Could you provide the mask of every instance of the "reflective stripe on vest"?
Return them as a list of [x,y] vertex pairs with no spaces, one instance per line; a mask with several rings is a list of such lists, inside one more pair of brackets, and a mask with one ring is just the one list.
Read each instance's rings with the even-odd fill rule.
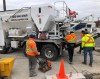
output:
[[33,42],[34,41],[31,40],[27,41],[26,46],[26,52],[36,52],[37,50],[36,46],[34,49],[31,49],[29,46],[29,44]]
[[33,50],[29,48],[27,48],[26,52],[36,52],[37,50],[37,48],[34,48]]
[[[88,42],[85,42],[85,44],[88,43],[95,43],[92,38],[90,37],[92,36],[86,36],[90,38],[86,41]],[[92,42],[89,41],[91,41],[92,39]]]
[[91,45],[95,46],[95,43],[91,36],[85,36],[89,38],[86,43],[86,41],[83,41],[85,44],[86,47],[88,44],[93,44]]
[[76,38],[71,36],[70,34],[71,38],[71,39],[67,41],[70,43],[76,43]]

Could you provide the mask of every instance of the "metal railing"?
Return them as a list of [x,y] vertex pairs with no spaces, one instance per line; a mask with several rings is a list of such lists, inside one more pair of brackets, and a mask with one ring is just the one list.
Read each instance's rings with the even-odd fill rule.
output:
[[[65,1],[56,1],[55,3],[54,1],[55,12],[56,10],[56,4],[61,3],[62,3],[62,9],[60,6],[61,10],[60,8],[59,13],[61,13],[61,16],[62,14],[64,18],[66,16],[68,15],[68,7]],[[60,12],[61,11],[62,11],[62,13]]]

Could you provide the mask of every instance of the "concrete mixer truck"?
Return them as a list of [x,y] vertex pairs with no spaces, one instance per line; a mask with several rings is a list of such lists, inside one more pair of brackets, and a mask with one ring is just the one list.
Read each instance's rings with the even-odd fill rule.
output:
[[23,48],[23,52],[26,56],[25,49],[26,41],[27,37],[31,34],[35,34],[36,37],[35,40],[37,44],[38,51],[40,51],[42,56],[50,60],[54,60],[58,58],[58,56],[62,54],[62,52],[64,45],[65,42],[63,38],[64,38],[66,34],[70,31],[70,23],[72,20],[72,19],[68,14],[68,8],[65,2],[61,1],[60,2],[62,2],[62,8],[60,8],[61,6],[56,9],[56,4],[59,2],[56,2],[55,1],[54,6],[50,5],[51,4],[35,5],[30,7],[26,7],[19,9],[15,10],[1,11],[0,14],[0,53],[7,53],[9,50],[19,48]]

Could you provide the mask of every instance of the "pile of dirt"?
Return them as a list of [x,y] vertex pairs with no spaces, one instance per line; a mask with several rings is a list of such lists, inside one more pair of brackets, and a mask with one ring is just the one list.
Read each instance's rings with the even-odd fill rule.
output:
[[100,49],[99,49],[94,50],[100,53]]
[[87,71],[84,71],[82,72],[86,79],[100,79],[100,73],[91,73]]

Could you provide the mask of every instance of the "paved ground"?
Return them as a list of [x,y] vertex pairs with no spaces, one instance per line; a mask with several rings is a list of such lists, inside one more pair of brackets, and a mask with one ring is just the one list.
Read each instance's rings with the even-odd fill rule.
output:
[[[43,73],[39,71],[38,72],[38,67],[37,65],[36,71],[38,74],[38,76],[36,77],[31,78],[29,77],[28,66],[28,59],[22,55],[24,54],[21,53],[21,51],[19,51],[9,54],[0,54],[0,58],[12,57],[16,58],[13,68],[12,73],[11,79],[45,79],[45,75],[48,75],[57,74],[59,71],[60,62],[62,58],[65,60],[65,69],[66,73],[68,73],[73,72],[71,73],[82,72],[84,70],[86,70],[92,73],[100,73],[100,53],[95,51],[94,52],[94,60],[93,67],[89,67],[88,65],[82,65],[81,63],[83,60],[83,54],[78,54],[76,53],[78,49],[76,47],[74,57],[74,61],[72,65],[70,65],[67,61],[67,56],[68,58],[67,52],[64,52],[63,56],[59,57],[59,59],[55,61],[52,61],[52,70],[49,71],[45,73]],[[88,56],[88,60],[89,62],[89,58]]]

